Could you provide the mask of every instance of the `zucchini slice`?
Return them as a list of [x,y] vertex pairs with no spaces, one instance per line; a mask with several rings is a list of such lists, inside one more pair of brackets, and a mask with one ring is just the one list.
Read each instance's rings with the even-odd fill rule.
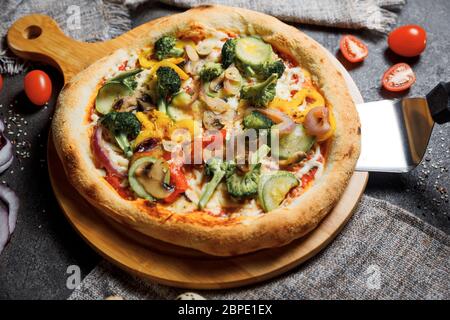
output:
[[262,40],[258,38],[254,37],[246,37],[237,39],[235,52],[236,52],[236,58],[240,60],[244,64],[251,67],[258,67],[270,59],[272,53],[272,49],[271,45],[266,43]]
[[290,190],[295,187],[299,185],[299,181],[294,174],[287,171],[278,171],[277,173],[269,175],[262,176],[260,180],[258,191],[258,198],[261,205],[264,211],[268,212],[278,208]]
[[294,156],[300,152],[308,152],[314,144],[315,138],[312,136],[307,135],[306,131],[302,124],[297,124],[292,132],[286,135],[280,137],[279,142],[278,155],[279,159],[284,160],[288,159]]
[[110,82],[101,87],[96,98],[95,105],[96,111],[102,114],[106,114],[112,111],[112,107],[115,102],[122,97],[126,96],[131,95],[132,91],[129,87],[119,82]]
[[139,73],[144,69],[138,69],[123,72],[117,75],[117,76],[106,81],[102,88],[101,87],[99,91],[96,99],[95,106],[97,111],[102,114],[106,114],[110,112],[114,103],[120,98],[126,96],[131,95],[136,86],[135,75]]
[[[147,200],[154,199],[163,199],[169,196],[173,191],[173,187],[169,185],[170,181],[170,173],[168,164],[163,160],[148,156],[137,159],[130,168],[129,173],[129,181],[132,188],[137,194]],[[144,168],[145,171],[138,174],[137,171],[141,166],[146,166],[152,164],[151,168]]]
[[142,157],[133,162],[133,163],[129,169],[128,176],[128,178],[130,186],[135,193],[140,197],[152,202],[156,200],[154,197],[147,193],[142,185],[137,180],[135,174],[137,169],[141,166],[150,163],[154,163],[158,160],[157,159],[153,157],[148,156],[146,157]]
[[192,117],[188,112],[188,110],[185,110],[181,108],[176,107],[172,105],[168,105],[167,109],[167,113],[170,118],[174,121],[178,121],[186,119],[192,119]]
[[105,83],[122,83],[124,79],[131,77],[143,71],[144,70],[140,68],[136,68],[138,69],[135,69],[119,73],[116,77],[110,79]]

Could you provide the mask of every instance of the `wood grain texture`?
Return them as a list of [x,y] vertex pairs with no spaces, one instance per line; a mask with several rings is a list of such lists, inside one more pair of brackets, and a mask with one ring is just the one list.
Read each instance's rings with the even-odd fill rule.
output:
[[140,26],[114,39],[102,42],[92,43],[80,42],[66,36],[54,20],[50,17],[45,15],[33,14],[18,19],[9,29],[7,35],[7,42],[10,49],[18,56],[27,60],[40,61],[51,65],[59,69],[63,73],[65,83],[72,77],[95,61],[107,55],[118,48],[125,47],[145,32],[149,24],[154,23],[154,20]]
[[[306,236],[283,247],[263,250],[241,256],[224,258],[210,256],[194,250],[179,247],[147,237],[137,232],[133,232],[111,221],[107,220],[85,201],[70,184],[65,176],[63,168],[50,138],[48,145],[48,163],[50,178],[57,200],[65,215],[76,230],[97,252],[123,269],[146,278],[163,284],[186,288],[207,289],[229,288],[256,283],[279,275],[293,268],[313,256],[331,242],[350,218],[365,188],[369,175],[364,172],[356,172],[351,179],[349,184],[340,201],[333,210],[316,229]],[[20,19],[11,26],[7,36],[8,44],[15,54],[25,59],[41,61],[57,67],[63,73],[65,82],[98,59],[121,47],[125,47],[137,37],[143,34],[153,21],[144,24],[113,40],[97,43],[85,43],[76,41],[64,35],[57,25],[50,17],[42,15],[30,15]],[[345,77],[355,102],[362,102],[362,98],[355,84],[341,64],[330,53],[330,57]]]
[[283,247],[263,250],[257,252],[235,257],[220,257],[210,256],[195,250],[183,248],[150,238],[129,229],[125,229],[120,225],[106,218],[86,202],[68,182],[51,140],[49,140],[48,161],[51,182],[58,202],[69,221],[81,236],[85,240],[98,252],[108,260],[125,270],[142,277],[162,284],[184,288],[199,289],[219,289],[243,286],[263,281],[277,276],[297,266],[317,253],[333,240],[349,219],[361,196],[367,182],[367,173],[355,173],[351,179],[349,185],[338,204],[313,232]]

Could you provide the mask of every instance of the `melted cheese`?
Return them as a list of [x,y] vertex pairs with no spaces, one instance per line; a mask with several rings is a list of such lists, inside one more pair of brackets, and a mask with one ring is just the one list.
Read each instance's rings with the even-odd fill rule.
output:
[[323,163],[320,161],[323,157],[320,151],[320,147],[321,146],[317,145],[313,155],[309,160],[305,161],[301,169],[298,170],[295,174],[300,181],[302,177],[313,169],[313,168],[317,168],[317,170],[314,177],[317,179],[322,175],[323,171]]
[[291,92],[294,91],[299,91],[302,87],[304,80],[304,76],[303,72],[300,67],[295,67],[291,68],[287,67],[286,68],[281,78],[277,81],[276,88],[276,97],[285,100],[291,100],[292,97]]

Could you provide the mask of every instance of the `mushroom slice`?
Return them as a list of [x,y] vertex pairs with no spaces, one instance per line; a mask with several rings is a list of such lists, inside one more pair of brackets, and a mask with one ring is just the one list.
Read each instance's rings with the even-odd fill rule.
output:
[[186,53],[189,59],[190,60],[194,62],[199,60],[199,56],[195,48],[190,45],[186,45],[185,47]]
[[135,175],[137,180],[148,194],[158,199],[163,199],[167,197],[174,191],[173,187],[169,185],[168,181],[170,181],[169,170],[168,163],[160,159],[159,159],[154,163],[147,163],[143,165],[136,170]]
[[223,128],[225,124],[223,122],[223,116],[215,113],[211,111],[205,111],[203,115],[203,124],[207,130],[219,130]]

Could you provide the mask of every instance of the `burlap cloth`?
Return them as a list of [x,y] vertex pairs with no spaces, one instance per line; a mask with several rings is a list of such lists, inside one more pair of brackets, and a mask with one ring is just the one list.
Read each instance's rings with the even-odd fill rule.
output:
[[[361,203],[351,219],[334,241],[318,255],[285,275],[262,284],[236,289],[216,291],[195,291],[208,299],[450,299],[450,240],[449,236],[402,209],[385,202],[364,195]],[[102,299],[111,295],[118,295],[126,299],[173,299],[186,290],[172,288],[148,282],[130,275],[106,262],[102,262],[84,279],[82,283],[72,294],[69,299]]]

